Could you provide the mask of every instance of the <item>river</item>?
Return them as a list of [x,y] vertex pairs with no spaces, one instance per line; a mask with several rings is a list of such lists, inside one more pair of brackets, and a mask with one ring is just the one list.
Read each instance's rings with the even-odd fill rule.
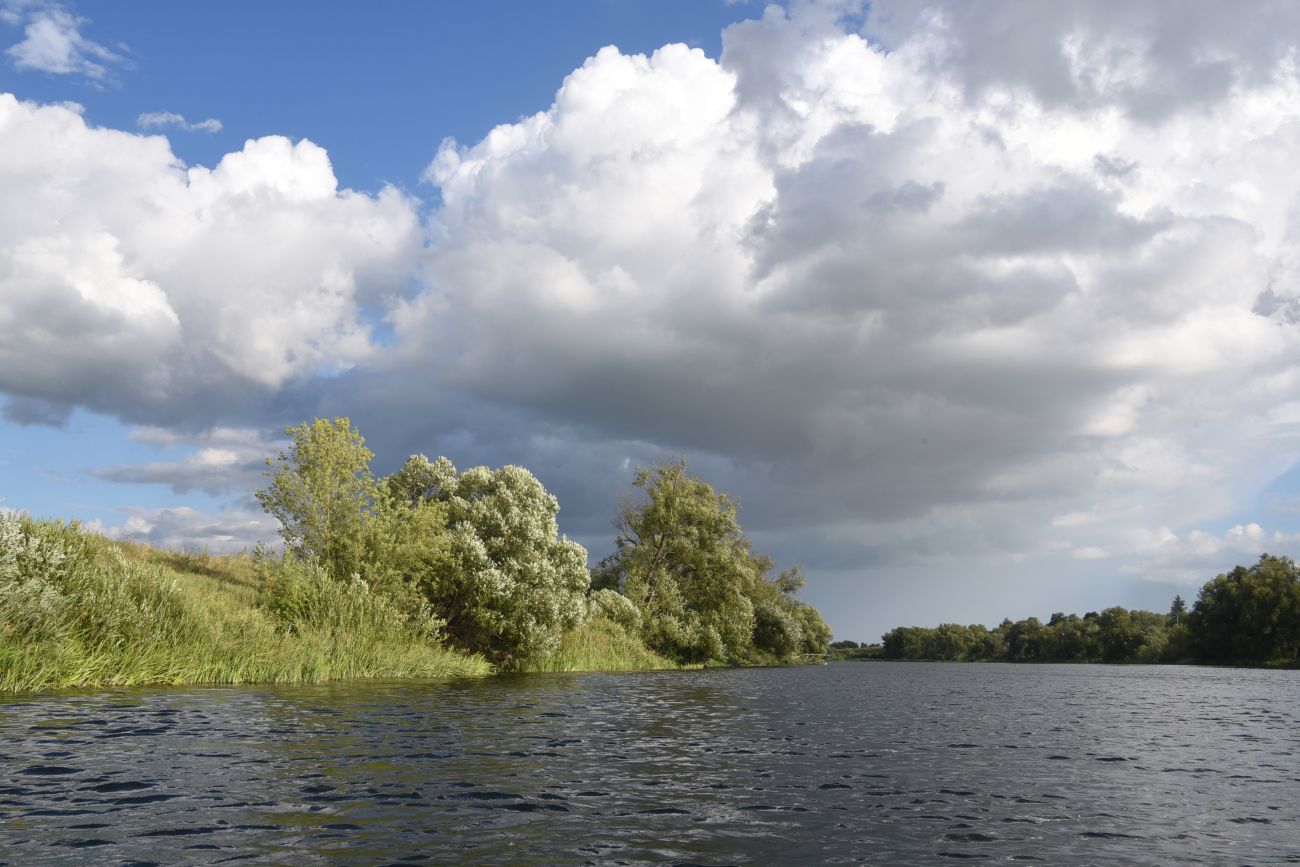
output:
[[1300,864],[1300,672],[1200,668],[848,662],[815,667],[650,673],[504,676],[467,682],[350,682],[319,686],[108,690],[0,698],[0,864],[241,863],[306,864],[923,864],[981,860],[1060,864]]

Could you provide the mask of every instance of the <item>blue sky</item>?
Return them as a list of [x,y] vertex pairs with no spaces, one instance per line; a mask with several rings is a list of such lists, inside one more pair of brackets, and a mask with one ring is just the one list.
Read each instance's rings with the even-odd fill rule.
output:
[[[85,20],[80,33],[122,55],[123,62],[111,65],[107,80],[0,65],[0,91],[42,103],[75,102],[83,106],[88,123],[135,132],[140,115],[161,111],[178,113],[193,123],[216,117],[222,124],[217,132],[167,130],[174,153],[188,164],[213,165],[248,139],[274,134],[326,144],[339,185],[370,192],[393,183],[428,205],[437,201],[437,191],[420,177],[444,137],[474,142],[494,127],[546,108],[564,76],[606,44],[644,53],[671,42],[684,42],[717,56],[724,26],[753,14],[753,6],[680,0],[662,2],[578,0],[561,9],[537,3],[487,2],[473,4],[396,2],[378,9],[351,2],[178,4],[146,1],[137,3],[86,2],[64,7]],[[157,460],[177,453],[130,440],[131,426],[104,415],[78,410],[64,427],[24,426],[0,418],[0,494],[34,514],[112,521],[111,510],[126,504],[121,486],[86,474],[92,466]],[[179,497],[162,484],[130,488],[129,505],[154,509],[182,505],[214,510],[221,499],[193,491]],[[0,27],[6,46],[20,40],[22,23]]]
[[0,0],[0,175],[0,492],[4,507],[95,522],[107,532],[166,544],[238,548],[275,534],[250,497],[282,427],[319,414],[353,416],[387,472],[416,450],[472,464],[525,464],[562,500],[561,526],[598,557],[610,548],[609,515],[637,465],[680,454],[720,488],[736,493],[756,547],[809,572],[808,595],[843,637],[872,638],[895,624],[996,620],[1118,604],[1159,608],[1235,563],[1300,549],[1300,165],[1300,85],[1293,57],[1300,13],[1280,4],[1125,3],[793,2],[787,6],[713,2],[132,4]]
[[[473,4],[397,2],[378,7],[346,2],[179,4],[146,1],[137,3],[84,2],[70,8],[88,20],[83,35],[107,46],[127,46],[109,84],[88,81],[82,77],[17,70],[10,64],[0,72],[3,89],[43,102],[70,100],[84,104],[90,122],[121,129],[135,129],[137,116],[152,111],[176,111],[192,121],[220,118],[222,131],[172,136],[175,152],[188,162],[211,165],[247,139],[273,133],[327,143],[335,173],[344,186],[371,191],[388,182],[413,190],[442,138],[476,141],[493,127],[546,108],[564,76],[606,44],[632,52],[649,52],[666,43],[682,42],[718,56],[724,26],[754,15],[754,5],[670,0],[666,2],[577,0],[562,7],[539,3],[486,2]],[[10,26],[7,36],[18,37],[19,28]]]

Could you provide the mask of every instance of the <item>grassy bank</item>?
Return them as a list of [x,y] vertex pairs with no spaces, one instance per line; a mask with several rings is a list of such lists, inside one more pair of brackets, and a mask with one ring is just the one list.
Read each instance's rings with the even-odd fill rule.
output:
[[[346,585],[303,577],[301,607],[290,621],[267,598],[255,558],[174,552],[107,539],[58,522],[0,517],[0,692],[23,692],[86,686],[272,683],[309,683],[352,678],[423,678],[482,676],[494,671],[486,660],[445,647],[402,618],[389,603],[360,584]],[[517,666],[524,671],[629,671],[677,667],[604,618],[594,618],[567,634],[556,653]]]
[[0,583],[0,690],[12,692],[84,686],[268,683],[305,683],[360,677],[442,677],[483,675],[492,670],[486,661],[449,650],[386,622],[382,606],[353,599],[352,616],[287,627],[259,603],[259,586],[251,557],[190,555],[108,540],[56,522],[9,519],[0,520]]
[[520,668],[525,671],[550,672],[601,671],[637,671],[681,668],[677,664],[648,650],[641,641],[630,635],[618,625],[599,616],[589,620],[564,635],[558,650],[547,656],[525,662]]

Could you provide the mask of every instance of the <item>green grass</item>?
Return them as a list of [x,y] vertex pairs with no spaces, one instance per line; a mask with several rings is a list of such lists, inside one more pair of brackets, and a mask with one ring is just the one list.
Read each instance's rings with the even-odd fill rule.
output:
[[335,679],[475,676],[492,672],[486,660],[447,649],[393,620],[380,599],[347,587],[334,603],[345,616],[323,616],[290,627],[259,603],[260,580],[252,557],[169,552],[83,533],[76,525],[0,516],[0,691],[15,692],[87,686],[271,683],[312,683]]
[[602,617],[593,617],[565,635],[558,649],[546,657],[525,662],[520,668],[525,671],[546,672],[610,671],[637,671],[681,668],[677,664],[648,650],[638,638],[630,635],[619,625]]

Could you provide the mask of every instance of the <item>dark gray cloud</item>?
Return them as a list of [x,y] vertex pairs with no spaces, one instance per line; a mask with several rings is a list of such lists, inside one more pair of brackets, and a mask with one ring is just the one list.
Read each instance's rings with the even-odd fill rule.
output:
[[22,425],[35,425],[59,428],[65,427],[74,408],[72,405],[39,398],[34,399],[12,394],[6,400],[2,411],[4,419]]
[[1142,121],[1158,122],[1189,108],[1203,109],[1230,99],[1235,90],[1266,84],[1290,61],[1300,32],[1300,8],[1285,0],[1260,0],[1231,4],[1207,0],[1157,0],[1132,4],[1123,0],[1062,0],[1050,3],[1021,0],[880,0],[872,3],[865,32],[893,50],[920,50],[930,68],[949,77],[975,99],[996,88],[1029,93],[1050,109],[1118,106]]

